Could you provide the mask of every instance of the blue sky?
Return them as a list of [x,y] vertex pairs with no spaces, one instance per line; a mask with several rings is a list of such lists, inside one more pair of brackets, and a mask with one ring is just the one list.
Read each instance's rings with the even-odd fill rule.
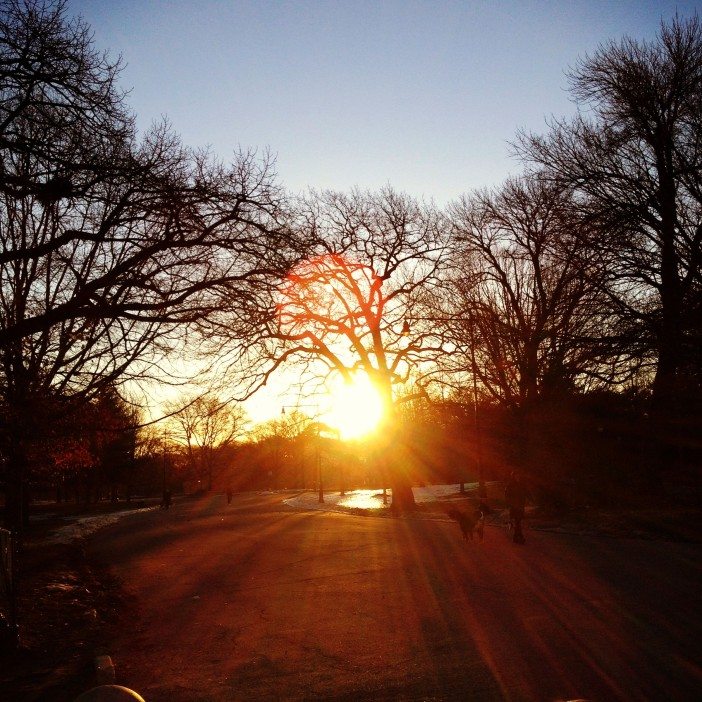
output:
[[439,205],[473,188],[494,185],[521,168],[509,155],[508,143],[519,128],[543,132],[547,115],[571,115],[575,109],[568,96],[565,69],[601,42],[627,34],[639,38],[652,38],[662,17],[691,14],[702,2],[603,1],[521,2],[305,1],[69,0],[69,12],[82,15],[93,27],[97,46],[124,57],[123,85],[131,89],[130,102],[143,129],[165,114],[189,146],[208,146],[225,161],[237,147],[269,148],[276,156],[280,181],[295,192],[308,187],[346,189],[354,186],[375,189],[388,183],[413,195],[435,199]]

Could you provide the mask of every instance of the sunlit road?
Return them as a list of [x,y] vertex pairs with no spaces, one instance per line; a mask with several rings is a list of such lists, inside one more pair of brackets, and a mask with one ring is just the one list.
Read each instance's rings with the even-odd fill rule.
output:
[[297,513],[281,504],[281,495],[238,495],[229,507],[221,496],[177,504],[172,511],[132,516],[92,537],[91,552],[111,567],[132,596],[133,625],[123,626],[110,646],[120,683],[138,690],[148,702],[332,699],[365,700],[619,700],[699,700],[702,689],[701,546],[692,544],[590,538],[530,531],[526,547],[513,546],[502,529],[488,528],[484,544],[463,543],[456,525],[448,521],[367,517],[321,512]]

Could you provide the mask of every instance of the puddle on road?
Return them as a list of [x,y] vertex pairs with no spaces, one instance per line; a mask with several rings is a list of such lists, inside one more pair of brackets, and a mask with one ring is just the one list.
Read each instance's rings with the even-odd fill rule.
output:
[[343,496],[338,500],[337,504],[342,507],[350,509],[379,509],[383,508],[382,491],[370,490],[357,490]]

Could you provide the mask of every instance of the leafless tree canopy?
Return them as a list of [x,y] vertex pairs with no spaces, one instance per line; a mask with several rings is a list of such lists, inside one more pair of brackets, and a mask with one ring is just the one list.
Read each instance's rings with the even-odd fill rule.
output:
[[600,267],[594,262],[581,234],[585,225],[578,217],[568,192],[534,177],[509,182],[495,192],[481,192],[455,203],[451,209],[455,254],[455,272],[452,276],[444,309],[456,350],[446,358],[459,371],[478,372],[481,390],[510,407],[520,408],[541,397],[556,396],[571,392],[589,376],[611,376],[614,369],[608,366],[602,342],[609,325],[604,298],[595,282]]
[[[378,192],[315,192],[293,199],[276,182],[272,157],[243,151],[227,163],[183,145],[165,120],[139,135],[118,81],[122,62],[96,50],[89,27],[80,19],[69,19],[65,0],[0,0],[0,465],[7,487],[10,521],[21,521],[24,488],[37,452],[29,421],[96,406],[106,397],[118,408],[120,384],[134,378],[162,377],[162,360],[183,347],[217,385],[209,398],[193,398],[170,408],[191,455],[207,456],[237,422],[221,409],[232,400],[248,398],[287,367],[304,398],[321,391],[332,376],[349,381],[359,371],[381,392],[387,409],[385,447],[378,447],[378,472],[389,474],[398,507],[413,502],[408,477],[389,449],[403,443],[391,429],[398,404],[435,395],[434,385],[473,386],[475,400],[525,415],[538,402],[564,401],[604,387],[620,392],[628,383],[650,389],[659,417],[685,406],[680,399],[702,391],[702,24],[697,16],[664,24],[653,42],[625,39],[604,45],[570,71],[572,94],[583,111],[573,120],[554,121],[545,136],[519,134],[516,149],[527,164],[526,174],[495,189],[468,194],[443,211],[388,188]],[[276,433],[287,435],[281,419]]]
[[217,453],[242,437],[247,423],[246,414],[242,406],[238,404],[230,404],[213,395],[200,395],[189,397],[184,397],[167,405],[167,410],[170,414],[171,436],[186,454],[188,467],[192,478],[196,478],[203,487],[211,488]]
[[309,256],[289,270],[277,287],[263,292],[259,300],[266,313],[255,318],[255,329],[244,338],[253,341],[252,365],[248,366],[250,382],[262,384],[284,364],[293,364],[306,394],[314,394],[332,374],[349,381],[357,370],[368,376],[383,395],[389,414],[398,397],[394,388],[424,372],[441,351],[441,341],[428,325],[410,324],[420,310],[426,292],[437,285],[446,264],[444,233],[438,212],[390,189],[377,193],[313,193],[298,204],[293,222],[299,239],[308,242]]
[[699,345],[700,272],[702,235],[702,150],[700,146],[702,103],[702,25],[697,15],[686,21],[676,17],[671,24],[664,24],[654,42],[641,42],[628,38],[602,46],[596,53],[583,59],[571,73],[573,95],[590,111],[571,122],[556,122],[546,137],[521,135],[517,149],[554,181],[572,189],[593,226],[589,231],[590,244],[610,260],[602,284],[619,310],[623,329],[634,346],[642,339],[655,359],[654,399],[658,405],[671,406],[688,373],[691,356]]
[[[446,264],[444,234],[439,213],[389,189],[376,194],[357,191],[347,194],[331,192],[313,193],[298,203],[291,219],[300,250],[308,254],[281,276],[276,286],[262,289],[256,299],[256,309],[248,316],[249,330],[237,336],[246,340],[247,374],[253,388],[263,383],[283,364],[296,364],[301,382],[308,383],[310,392],[332,372],[346,378],[360,368],[387,390],[387,400],[392,405],[390,385],[408,380],[412,371],[439,350],[432,333],[415,326],[409,339],[402,329],[416,316],[426,291],[437,285]],[[240,329],[241,318],[236,314],[233,323],[224,317],[219,329],[224,345],[231,344],[231,329]],[[239,363],[243,354],[234,356]]]
[[[7,9],[1,91],[3,97],[2,204],[0,215],[2,246],[0,346],[26,363],[36,362],[64,391],[71,382],[78,387],[90,376],[119,376],[134,359],[143,357],[178,324],[193,322],[215,308],[221,296],[245,296],[243,280],[262,275],[282,248],[278,218],[281,196],[275,185],[269,163],[243,152],[230,167],[184,148],[165,125],[156,126],[139,142],[115,84],[117,66],[93,51],[89,32],[80,21],[66,22],[62,4],[10,3]],[[49,197],[43,186],[58,176],[71,187]]]
[[94,50],[88,28],[79,20],[66,20],[64,3],[8,1],[2,5],[0,29],[0,389],[7,414],[6,434],[15,454],[22,454],[22,426],[35,398],[89,396],[101,387],[147,371],[182,336],[184,327],[213,314],[224,298],[232,309],[280,263],[288,244],[281,214],[282,195],[274,181],[270,160],[241,152],[229,166],[206,155],[183,147],[165,124],[155,126],[139,140],[116,82],[119,66]]

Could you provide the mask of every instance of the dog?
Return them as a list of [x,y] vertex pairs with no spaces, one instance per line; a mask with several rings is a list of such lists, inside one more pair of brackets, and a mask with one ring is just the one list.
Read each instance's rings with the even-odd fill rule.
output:
[[457,522],[463,535],[463,539],[467,540],[469,536],[472,542],[474,539],[476,533],[482,543],[484,535],[484,514],[481,510],[473,513],[466,512],[456,509],[450,509],[446,512],[450,518]]

